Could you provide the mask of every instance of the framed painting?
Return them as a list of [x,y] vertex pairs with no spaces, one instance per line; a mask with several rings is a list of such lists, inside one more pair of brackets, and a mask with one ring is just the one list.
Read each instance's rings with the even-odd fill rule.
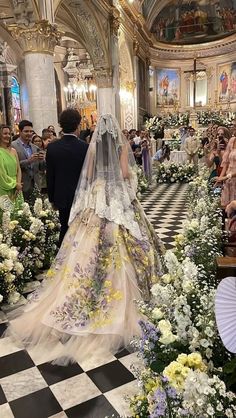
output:
[[219,101],[222,102],[228,101],[230,98],[230,101],[236,101],[236,62],[229,62],[231,63],[227,63],[219,65],[218,70],[218,93]]
[[157,80],[157,106],[173,106],[179,101],[180,95],[180,73],[179,69],[168,69],[164,68],[160,69],[159,68],[156,70]]

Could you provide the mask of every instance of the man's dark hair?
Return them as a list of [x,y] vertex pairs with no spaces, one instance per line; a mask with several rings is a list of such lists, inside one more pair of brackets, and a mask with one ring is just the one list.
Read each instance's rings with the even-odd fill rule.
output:
[[22,120],[21,122],[20,120],[18,127],[19,127],[19,131],[23,131],[24,127],[28,126],[33,127],[33,126],[32,122],[31,122],[27,120]]
[[61,114],[59,120],[60,125],[64,133],[71,133],[75,131],[78,127],[80,124],[81,120],[81,116],[79,112],[77,110],[73,109],[65,109]]

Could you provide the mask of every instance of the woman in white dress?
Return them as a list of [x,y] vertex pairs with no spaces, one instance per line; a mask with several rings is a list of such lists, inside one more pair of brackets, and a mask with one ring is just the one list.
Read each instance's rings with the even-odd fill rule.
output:
[[140,333],[138,322],[140,317],[134,300],[149,300],[149,291],[151,286],[163,272],[162,260],[163,246],[146,218],[143,210],[136,198],[137,181],[133,154],[114,117],[108,114],[100,117],[88,151],[75,196],[70,216],[68,232],[50,270],[42,286],[32,294],[29,302],[21,313],[17,310],[7,333],[15,336],[29,347],[33,347],[39,353],[45,350],[48,354],[48,361],[66,365],[70,361],[79,361],[92,356],[96,357],[109,352],[114,353],[121,348],[127,346],[132,338]]

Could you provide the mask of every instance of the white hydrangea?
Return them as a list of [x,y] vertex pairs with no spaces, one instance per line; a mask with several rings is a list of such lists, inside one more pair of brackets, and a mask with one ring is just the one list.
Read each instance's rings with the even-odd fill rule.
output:
[[43,210],[43,206],[42,199],[38,198],[35,200],[34,207],[34,212],[36,216],[39,216],[40,212]]

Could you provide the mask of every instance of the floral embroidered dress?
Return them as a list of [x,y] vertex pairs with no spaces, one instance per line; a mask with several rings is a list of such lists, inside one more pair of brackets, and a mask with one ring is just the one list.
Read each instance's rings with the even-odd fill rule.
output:
[[71,213],[69,228],[60,250],[41,287],[32,294],[30,300],[23,313],[12,321],[9,331],[40,353],[46,349],[48,354],[47,361],[55,361],[60,364],[66,364],[70,361],[80,361],[89,357],[98,357],[103,353],[114,353],[121,348],[128,345],[131,339],[140,332],[138,323],[139,317],[135,300],[149,300],[149,291],[152,284],[156,282],[163,271],[162,262],[163,246],[148,221],[139,202],[136,200],[134,187],[135,179],[132,153],[124,139],[115,119],[110,115],[104,115],[99,121],[82,172]]

